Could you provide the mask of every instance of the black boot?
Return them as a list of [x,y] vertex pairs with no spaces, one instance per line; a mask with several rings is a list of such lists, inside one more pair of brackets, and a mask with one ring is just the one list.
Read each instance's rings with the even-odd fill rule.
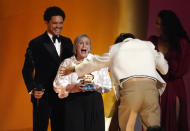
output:
[[152,127],[148,127],[147,131],[165,131],[159,126],[150,126]]

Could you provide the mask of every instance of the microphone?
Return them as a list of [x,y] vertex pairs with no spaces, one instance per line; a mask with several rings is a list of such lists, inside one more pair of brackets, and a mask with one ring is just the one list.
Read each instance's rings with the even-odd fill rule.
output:
[[[43,84],[38,84],[38,87],[35,82],[36,87],[35,85],[36,88],[33,89],[33,91],[44,91],[45,90],[42,85]],[[39,99],[35,99],[37,100],[37,106],[39,106]]]

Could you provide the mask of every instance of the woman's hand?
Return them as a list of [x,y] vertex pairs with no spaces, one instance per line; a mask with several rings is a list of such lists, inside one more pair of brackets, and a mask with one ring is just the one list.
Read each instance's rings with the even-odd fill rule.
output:
[[58,97],[60,98],[64,98],[68,96],[70,94],[68,93],[70,92],[66,91],[66,87],[60,86],[56,88],[54,86],[54,90],[57,94],[58,92]]
[[71,84],[66,87],[66,91],[70,92],[71,93],[82,92],[86,91],[82,89],[81,86],[84,86],[80,83],[76,83],[78,84]]
[[63,98],[68,97],[69,93],[70,92],[66,91],[66,88],[60,88],[59,91],[58,96],[59,98]]
[[98,85],[94,84],[93,84],[97,91],[100,87]]

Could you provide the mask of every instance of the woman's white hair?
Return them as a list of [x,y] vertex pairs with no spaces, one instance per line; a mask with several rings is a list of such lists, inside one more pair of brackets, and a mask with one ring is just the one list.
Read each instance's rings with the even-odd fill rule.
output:
[[79,40],[84,37],[88,38],[90,42],[89,45],[90,43],[90,51],[88,53],[92,52],[91,51],[91,41],[89,37],[85,34],[80,34],[82,35],[77,36],[74,41],[73,50],[74,55],[76,55],[76,49],[77,51],[76,47],[78,43]]

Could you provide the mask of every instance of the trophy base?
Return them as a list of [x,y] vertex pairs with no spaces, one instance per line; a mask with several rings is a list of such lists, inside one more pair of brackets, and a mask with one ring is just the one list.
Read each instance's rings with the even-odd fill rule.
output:
[[93,84],[84,84],[84,86],[80,87],[83,89],[87,91],[91,91],[96,90],[96,89]]

